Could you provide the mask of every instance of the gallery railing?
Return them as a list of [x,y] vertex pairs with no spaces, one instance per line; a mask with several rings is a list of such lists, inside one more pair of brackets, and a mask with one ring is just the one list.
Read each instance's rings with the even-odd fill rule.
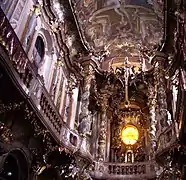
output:
[[[28,100],[38,113],[40,118],[43,123],[47,128],[58,143],[68,147],[68,149],[73,150],[82,151],[81,154],[90,156],[90,154],[87,150],[87,146],[86,139],[84,139],[74,132],[67,127],[55,106],[48,92],[45,87],[41,77],[36,73],[32,64],[28,58],[18,38],[9,22],[1,8],[0,9],[0,47],[5,53],[9,57],[3,59],[3,64],[8,70],[16,82],[24,93]],[[64,132],[67,134],[64,136]]]
[[147,161],[149,162],[130,163],[107,163],[95,162],[95,168],[93,172],[92,171],[92,176],[96,178],[100,178],[101,177],[105,179],[146,179],[152,179],[156,177],[155,168],[155,163],[152,161]]

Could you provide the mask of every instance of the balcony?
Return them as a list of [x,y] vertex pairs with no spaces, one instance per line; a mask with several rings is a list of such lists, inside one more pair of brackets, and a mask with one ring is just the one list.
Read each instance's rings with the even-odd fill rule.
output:
[[41,77],[37,73],[34,68],[27,56],[19,40],[9,22],[1,8],[0,9],[0,53],[3,59],[1,63],[5,68],[9,74],[12,80],[23,95],[28,101],[44,125],[59,145],[66,147],[73,152],[75,150],[87,158],[92,158],[87,148],[88,144],[86,140],[68,128],[55,106],[52,100],[50,95],[46,89],[43,82]]
[[148,178],[152,179],[156,177],[155,168],[155,162],[151,161],[147,161],[149,162],[133,163],[102,163],[96,162],[95,164],[95,168],[94,172],[92,172],[91,176],[100,179],[140,179],[138,180],[144,179],[148,179]]

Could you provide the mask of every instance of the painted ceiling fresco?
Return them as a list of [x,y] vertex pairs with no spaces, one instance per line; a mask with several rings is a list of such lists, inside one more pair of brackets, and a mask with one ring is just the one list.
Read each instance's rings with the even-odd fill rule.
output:
[[74,0],[74,6],[77,18],[83,35],[85,40],[88,44],[90,48],[95,52],[106,51],[109,53],[109,58],[118,57],[127,57],[135,59],[139,57],[139,53],[141,49],[147,49],[151,51],[157,47],[161,40],[163,35],[163,22],[163,16],[162,12],[163,6],[163,2],[159,0],[99,0]]

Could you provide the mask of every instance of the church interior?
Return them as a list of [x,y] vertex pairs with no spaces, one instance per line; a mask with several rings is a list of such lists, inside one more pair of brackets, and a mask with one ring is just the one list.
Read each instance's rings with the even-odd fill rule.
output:
[[186,0],[180,0],[0,0],[0,180],[123,180],[186,180]]

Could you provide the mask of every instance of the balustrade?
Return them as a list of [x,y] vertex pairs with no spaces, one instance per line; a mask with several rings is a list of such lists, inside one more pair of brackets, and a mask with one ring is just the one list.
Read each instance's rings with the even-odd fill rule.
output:
[[33,73],[30,64],[29,65],[28,60],[27,56],[24,51],[21,44],[20,44],[19,40],[16,35],[9,22],[5,16],[2,10],[0,8],[0,41],[1,43],[5,48],[9,56],[11,64],[18,74],[20,78],[23,82],[26,87],[28,88],[30,87],[30,83],[33,77]]
[[146,167],[143,163],[142,165],[132,165],[126,166],[110,165],[108,166],[109,170],[109,174],[115,174],[126,175],[130,175],[145,174],[146,172]]
[[48,98],[48,94],[44,88],[41,94],[40,103],[41,110],[45,116],[45,120],[47,118],[52,125],[55,129],[57,132],[57,133],[59,137],[60,133],[62,125],[62,120],[60,116],[55,108],[52,102],[49,102],[52,100]]
[[147,161],[149,162],[133,163],[105,163],[95,162],[95,172],[92,173],[92,177],[93,176],[97,178],[101,177],[107,179],[131,179],[140,179],[140,180],[144,178],[154,178],[156,177],[155,168],[155,162],[151,161]]
[[[86,154],[91,155],[87,150],[86,144],[86,139],[81,138],[78,134],[70,130],[63,121],[63,120],[53,102],[49,94],[45,88],[42,78],[38,75],[34,68],[32,64],[29,60],[18,38],[5,15],[0,7],[0,50],[5,52],[10,58],[3,58],[2,62],[7,68],[11,73],[19,84],[21,89],[24,91],[27,96],[28,100],[39,114],[40,119],[50,132],[56,140],[57,142],[70,148],[70,150],[78,150],[86,156]],[[66,138],[60,134],[63,134],[66,133]]]

